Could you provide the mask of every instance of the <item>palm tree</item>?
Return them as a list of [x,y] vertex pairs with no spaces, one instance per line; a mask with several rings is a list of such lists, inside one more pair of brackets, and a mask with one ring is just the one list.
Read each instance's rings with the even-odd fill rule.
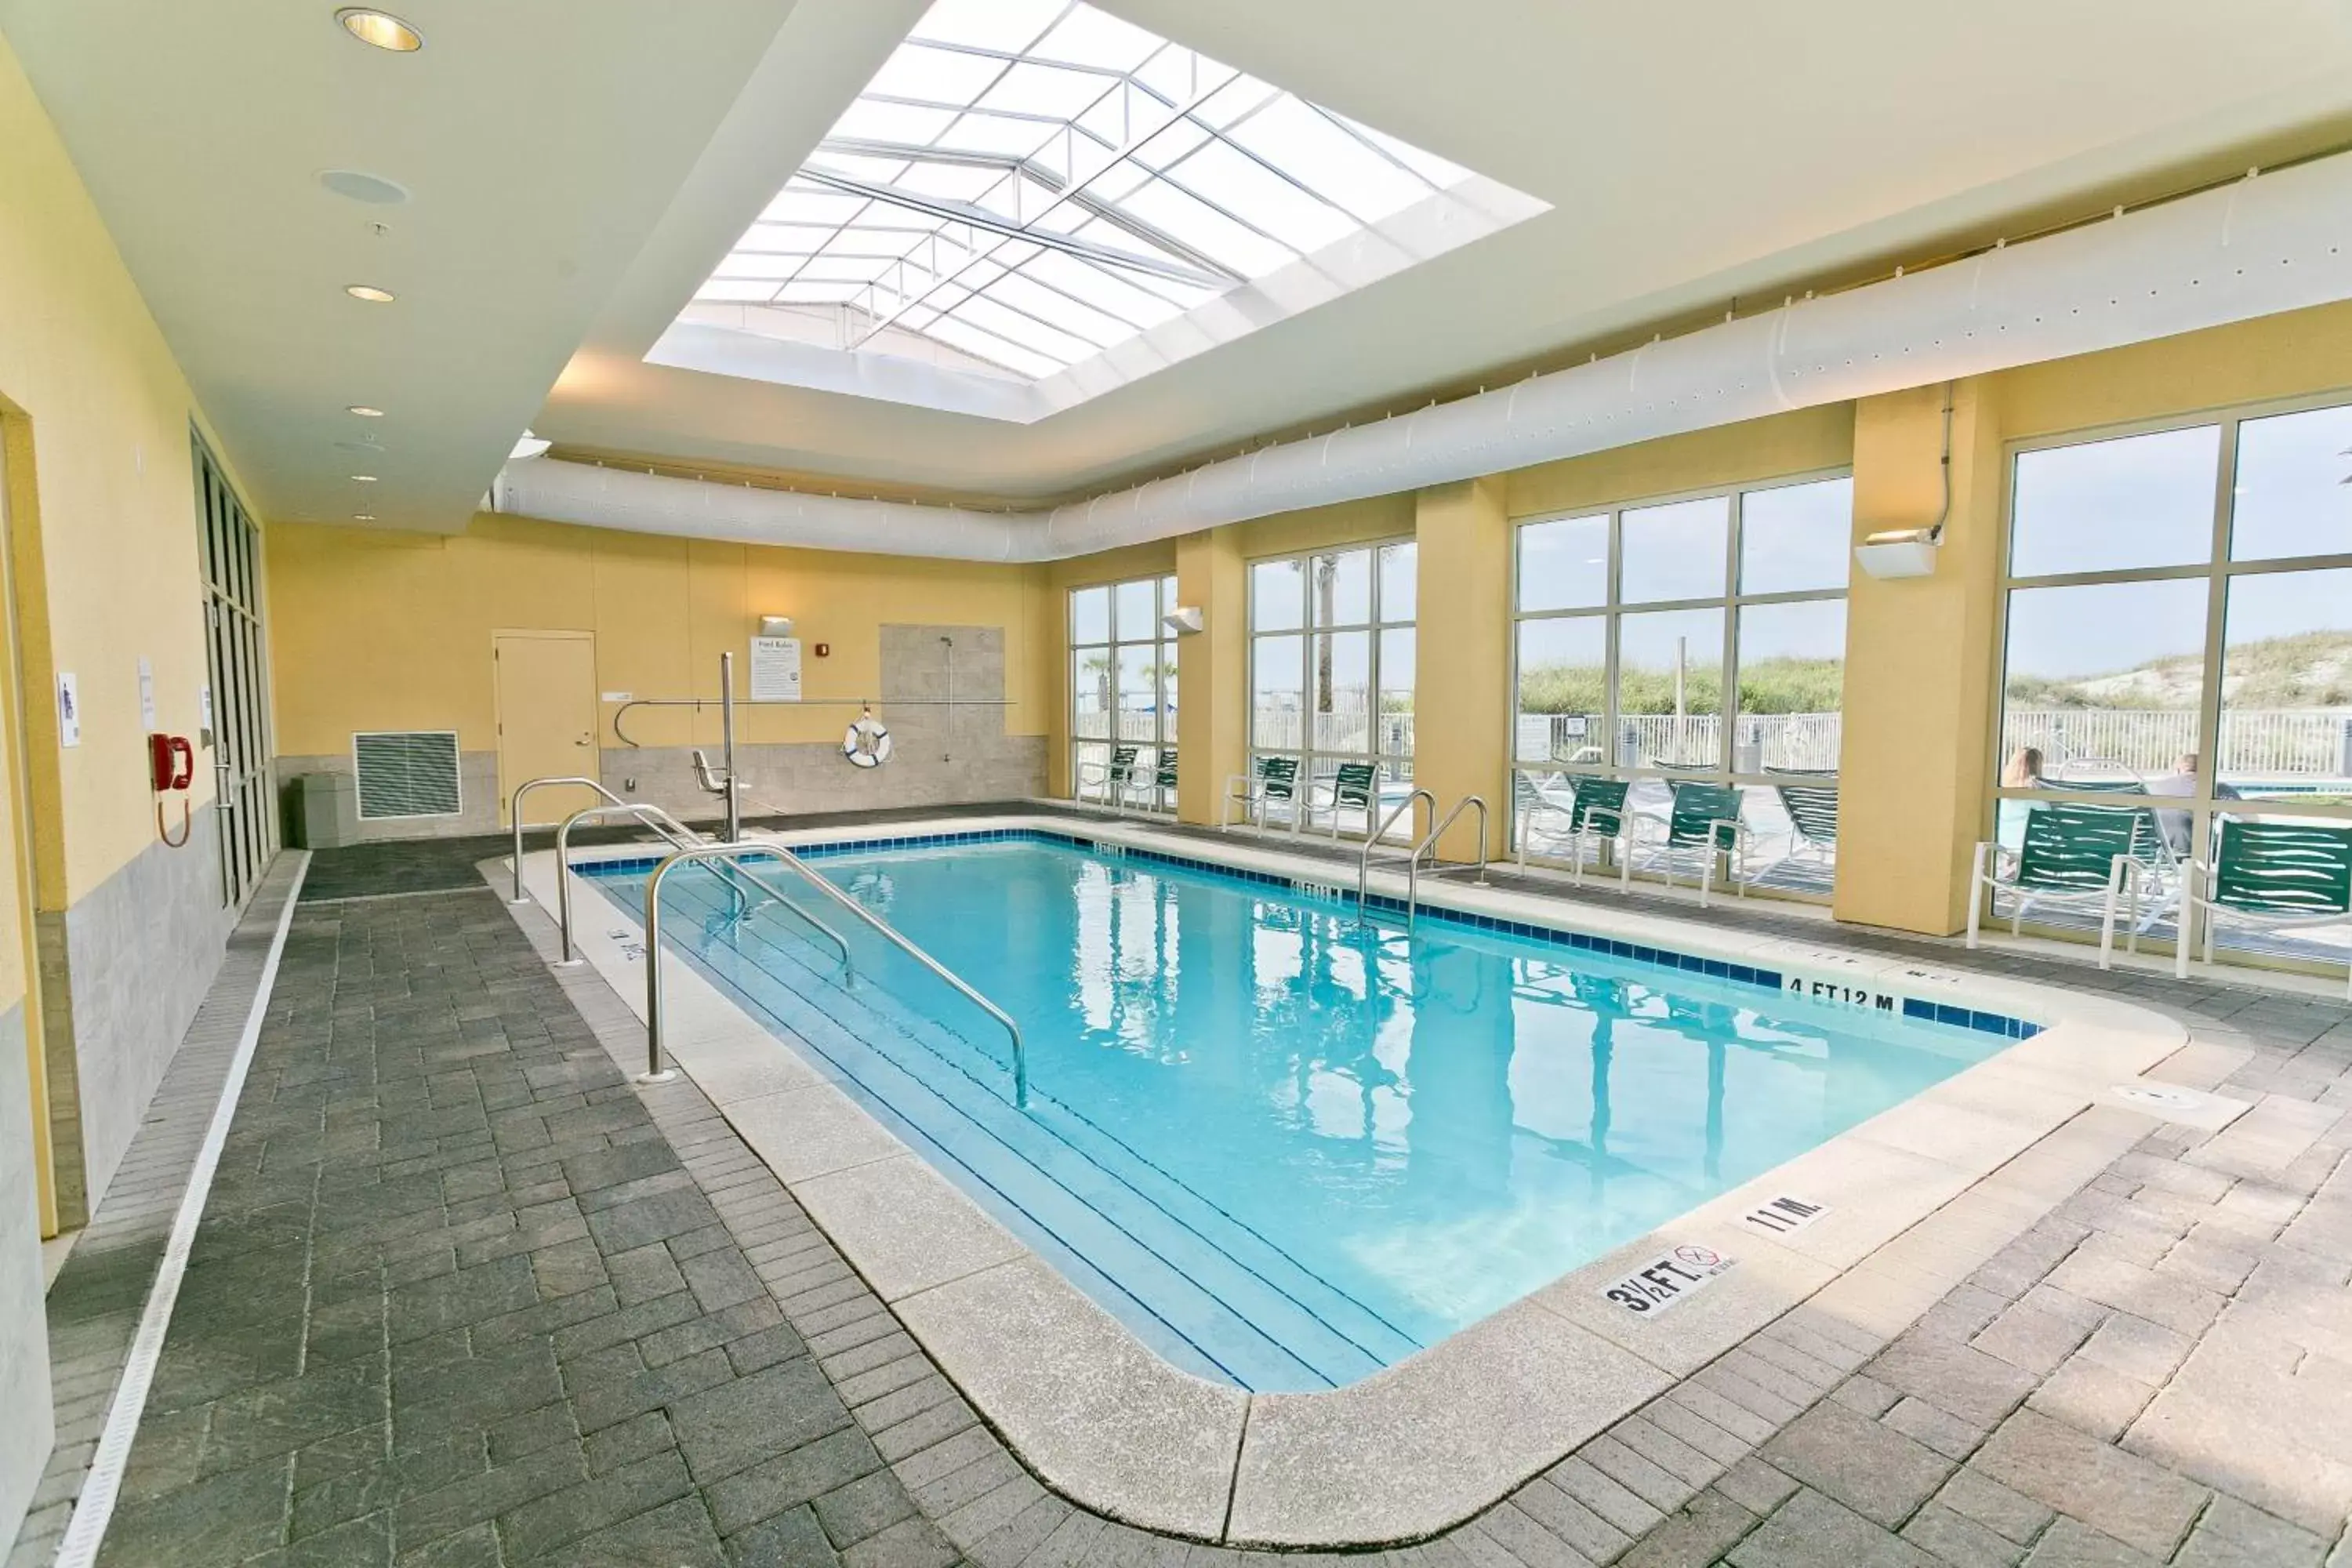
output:
[[[1313,558],[1317,603],[1316,627],[1328,627],[1335,615],[1336,584],[1339,557],[1328,555]],[[1317,677],[1315,684],[1315,704],[1317,712],[1328,714],[1333,711],[1333,640],[1328,632],[1321,632],[1316,637],[1317,657]]]

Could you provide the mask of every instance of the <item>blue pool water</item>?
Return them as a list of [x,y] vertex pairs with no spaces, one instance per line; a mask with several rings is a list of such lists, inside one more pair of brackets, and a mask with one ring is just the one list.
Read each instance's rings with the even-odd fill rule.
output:
[[[1360,928],[1350,901],[1035,837],[829,855],[812,864],[1019,1019],[1027,1040],[1031,1105],[1013,1106],[1009,1042],[1001,1026],[837,910],[860,976],[845,989],[835,963],[772,908],[742,920],[712,873],[684,867],[665,884],[665,934],[691,963],[802,1042],[813,1059],[956,1183],[1177,1365],[1256,1390],[1320,1389],[1364,1377],[2002,1047],[2002,1035],[1797,999],[1756,972],[1693,973],[1424,918],[1410,937],[1392,921]],[[641,863],[598,876],[598,886],[633,912],[643,900]]]

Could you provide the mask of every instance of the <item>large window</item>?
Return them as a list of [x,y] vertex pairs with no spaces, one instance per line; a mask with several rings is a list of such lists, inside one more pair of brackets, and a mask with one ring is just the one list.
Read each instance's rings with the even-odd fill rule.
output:
[[1738,785],[1747,843],[1741,868],[1765,886],[1802,893],[1827,892],[1833,859],[1852,499],[1852,479],[1840,475],[1528,521],[1517,529],[1514,832],[1538,858],[1561,858],[1570,847],[1545,830],[1568,819],[1580,787],[1625,782],[1630,810],[1663,826],[1680,784]]
[[[1076,589],[1069,595],[1073,794],[1124,805],[1173,810],[1173,793],[1154,788],[1149,781],[1160,752],[1177,745],[1177,670],[1175,644],[1161,617],[1176,607],[1176,579],[1150,577]],[[1115,747],[1136,746],[1134,763],[1142,774],[1131,789],[1119,790],[1108,775]]]
[[[2352,826],[2352,406],[2250,409],[2168,428],[2021,447],[2013,456],[1995,837],[2019,850],[2036,813],[2062,799],[2140,813],[2138,847],[2154,895],[2141,920],[2148,936],[2174,937],[2189,860],[2211,863],[2235,823],[2304,822],[2328,830]],[[2352,930],[2343,926],[2264,931],[2259,922],[2222,921],[2220,944],[2268,956],[2343,962]],[[2028,920],[2053,927],[2095,923],[2097,911],[2043,900],[2025,910]],[[2012,912],[2006,893],[1992,900],[1996,916]]]
[[1252,759],[1273,754],[1297,760],[1300,778],[1320,786],[1301,792],[1321,826],[1338,825],[1342,831],[1370,831],[1361,808],[1321,809],[1342,763],[1372,763],[1381,801],[1391,801],[1409,789],[1412,774],[1417,548],[1411,541],[1255,562],[1250,568]]

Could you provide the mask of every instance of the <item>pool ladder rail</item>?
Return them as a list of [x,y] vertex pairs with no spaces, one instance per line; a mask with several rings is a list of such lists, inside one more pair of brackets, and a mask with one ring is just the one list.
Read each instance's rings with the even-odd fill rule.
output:
[[[522,801],[534,788],[561,785],[584,787],[603,797],[604,805],[589,806],[570,814],[557,828],[555,841],[558,874],[558,913],[562,967],[578,963],[573,938],[572,870],[567,849],[572,828],[582,821],[618,815],[636,817],[673,848],[693,847],[709,841],[657,805],[624,800],[595,780],[579,776],[535,778],[519,786],[512,796],[510,814],[514,826],[512,905],[520,906],[532,901],[522,886]],[[769,905],[780,906],[821,934],[834,948],[845,973],[852,966],[849,950],[841,934],[764,879],[740,865],[730,865],[725,874],[740,918]],[[742,889],[746,882],[762,896],[762,904],[750,905]]]
[[[1475,868],[1477,885],[1486,886],[1488,864],[1489,809],[1484,798],[1474,794],[1462,796],[1404,856],[1407,874],[1406,927],[1412,930],[1417,915],[1419,881],[1425,856],[1433,876],[1457,869]],[[1439,803],[1432,791],[1417,787],[1386,814],[1368,836],[1360,857],[1358,889],[1358,922],[1362,925],[1367,918],[1370,870],[1390,828],[1419,801],[1427,801],[1432,816],[1436,816]],[[1435,846],[1466,809],[1475,808],[1478,820],[1478,852],[1476,861],[1450,866],[1435,859]]]
[[740,872],[740,859],[746,857],[773,858],[798,871],[813,886],[936,975],[1004,1027],[1012,1042],[1015,1108],[1026,1110],[1029,1097],[1024,1038],[1015,1020],[945,965],[824,878],[783,846],[764,840],[701,843],[675,849],[655,868],[646,889],[646,1005],[647,1068],[638,1081],[651,1083],[669,1082],[675,1071],[666,1067],[663,1044],[664,1011],[660,931],[660,891],[663,879],[678,866],[720,860]]
[[576,786],[592,790],[605,802],[571,814],[556,831],[559,919],[563,964],[577,963],[572,939],[569,836],[572,826],[584,819],[618,814],[636,816],[669,845],[673,852],[656,867],[647,889],[646,931],[648,956],[648,1082],[668,1082],[660,1043],[661,1024],[657,890],[660,877],[679,861],[721,861],[731,889],[741,895],[732,878],[751,884],[772,904],[785,909],[824,936],[837,951],[845,978],[854,973],[850,952],[840,933],[740,862],[747,855],[776,859],[794,868],[814,889],[838,903],[976,1005],[1006,1029],[1013,1042],[1016,1108],[1027,1108],[1028,1091],[1024,1038],[1014,1020],[957,974],[780,845],[766,841],[710,841],[656,805],[623,800],[593,778],[571,775],[536,778],[519,785],[509,805],[513,826],[513,905],[532,902],[523,887],[522,802],[530,792],[541,787]]

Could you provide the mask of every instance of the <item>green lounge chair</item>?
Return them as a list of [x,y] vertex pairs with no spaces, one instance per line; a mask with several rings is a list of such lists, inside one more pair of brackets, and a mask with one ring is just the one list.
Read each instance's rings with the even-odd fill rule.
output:
[[[2214,963],[2217,925],[2226,921],[2270,931],[2352,923],[2352,827],[2334,827],[2302,822],[2224,818],[2215,821],[2216,845],[2212,863],[2189,863],[2183,897],[2182,931],[2176,946],[2175,975],[2188,977],[2190,910],[2202,916],[2204,963]],[[2347,965],[2347,994],[2352,996],[2352,965]]]
[[1833,872],[1835,863],[1839,803],[1838,789],[1833,780],[1823,784],[1782,784],[1772,786],[1789,820],[1790,827],[1781,854],[1755,867],[1741,882],[1741,889],[1766,878],[1778,867],[1800,861]]
[[1158,752],[1151,778],[1150,793],[1150,810],[1174,810],[1174,796],[1179,785],[1179,771],[1178,752],[1174,746],[1163,747]]
[[1086,802],[1090,785],[1097,790],[1104,805],[1116,809],[1122,795],[1141,774],[1135,763],[1139,748],[1134,744],[1115,746],[1107,763],[1081,763],[1077,768],[1078,778],[1076,799]]
[[1660,871],[1670,887],[1685,862],[1691,866],[1699,889],[1701,908],[1709,904],[1717,860],[1729,857],[1732,882],[1744,897],[1749,833],[1741,820],[1741,795],[1737,786],[1713,782],[1671,780],[1672,805],[1666,818],[1637,814],[1630,844],[1641,869]]
[[1525,870],[1529,849],[1539,837],[1568,846],[1573,879],[1581,882],[1587,841],[1618,842],[1617,858],[1622,889],[1628,886],[1630,860],[1623,845],[1627,814],[1625,804],[1629,784],[1624,781],[1570,775],[1567,781],[1569,798],[1565,805],[1525,773],[1515,773],[1516,805],[1519,820],[1518,866]]
[[1263,754],[1256,759],[1252,773],[1228,776],[1220,827],[1228,830],[1233,824],[1235,805],[1242,806],[1244,818],[1263,833],[1268,810],[1277,805],[1290,812],[1296,827],[1297,758]]
[[1316,782],[1311,785],[1305,813],[1305,826],[1312,827],[1318,815],[1328,815],[1330,836],[1336,840],[1339,837],[1341,811],[1354,809],[1363,812],[1365,835],[1369,837],[1374,829],[1378,784],[1376,764],[1369,763],[1345,763],[1339,765],[1332,779]]
[[2018,935],[2024,917],[2038,906],[2096,912],[2101,920],[2100,967],[2110,966],[2116,915],[2127,879],[2170,879],[2171,857],[2152,808],[2045,801],[2034,805],[2027,815],[2021,845],[2013,852],[1990,840],[1978,844],[1973,865],[1967,946],[1978,946],[1986,893],[2008,892],[2012,897],[2011,932]]

